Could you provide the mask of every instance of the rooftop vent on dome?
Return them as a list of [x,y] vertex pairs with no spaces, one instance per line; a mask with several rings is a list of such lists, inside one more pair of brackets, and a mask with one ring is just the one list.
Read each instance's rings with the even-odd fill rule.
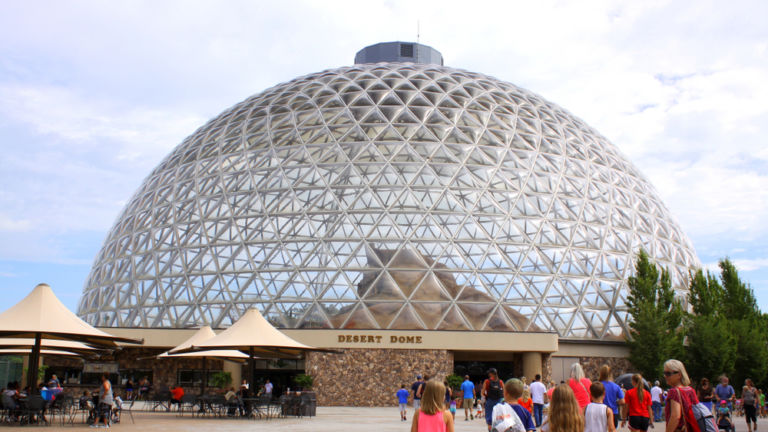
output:
[[387,42],[372,45],[358,51],[355,57],[355,64],[390,62],[394,63],[405,62],[420,64],[430,64],[443,65],[443,58],[441,53],[433,48],[422,44],[407,42]]

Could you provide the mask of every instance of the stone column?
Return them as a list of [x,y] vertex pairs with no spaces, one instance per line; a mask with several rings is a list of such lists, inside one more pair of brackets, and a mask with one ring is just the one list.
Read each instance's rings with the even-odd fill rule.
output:
[[523,375],[527,378],[528,382],[532,382],[534,377],[538,374],[542,374],[542,357],[541,353],[537,352],[524,352],[522,355]]
[[235,389],[239,389],[242,378],[242,366],[238,363],[230,361],[224,360],[222,366],[222,371],[231,373],[232,385]]

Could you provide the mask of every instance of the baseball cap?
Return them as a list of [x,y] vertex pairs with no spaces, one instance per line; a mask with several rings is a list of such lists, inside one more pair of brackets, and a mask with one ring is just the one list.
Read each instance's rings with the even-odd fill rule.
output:
[[417,375],[417,379],[422,379],[422,375],[418,374],[420,375]]

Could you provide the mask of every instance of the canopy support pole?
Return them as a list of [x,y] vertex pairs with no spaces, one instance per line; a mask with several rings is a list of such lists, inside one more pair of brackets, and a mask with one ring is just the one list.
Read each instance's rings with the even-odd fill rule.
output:
[[37,383],[37,378],[39,367],[42,333],[35,333],[35,343],[30,353],[29,358],[27,380],[27,384],[30,388],[31,394],[38,394]]
[[208,377],[207,361],[207,357],[202,357],[203,374],[201,388],[201,396],[205,395],[206,388]]
[[[249,348],[249,359],[248,363],[249,371],[248,370],[249,384],[251,386],[255,386],[254,381],[254,370],[255,366],[254,353],[253,345]],[[254,390],[255,392],[255,387]]]

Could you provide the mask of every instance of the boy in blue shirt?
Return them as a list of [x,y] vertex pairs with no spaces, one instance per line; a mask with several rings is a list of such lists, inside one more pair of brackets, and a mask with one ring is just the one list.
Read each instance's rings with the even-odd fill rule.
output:
[[406,414],[406,409],[409,395],[409,391],[405,389],[406,385],[402,384],[400,389],[396,393],[398,400],[400,413],[401,417],[401,421],[407,421]]

